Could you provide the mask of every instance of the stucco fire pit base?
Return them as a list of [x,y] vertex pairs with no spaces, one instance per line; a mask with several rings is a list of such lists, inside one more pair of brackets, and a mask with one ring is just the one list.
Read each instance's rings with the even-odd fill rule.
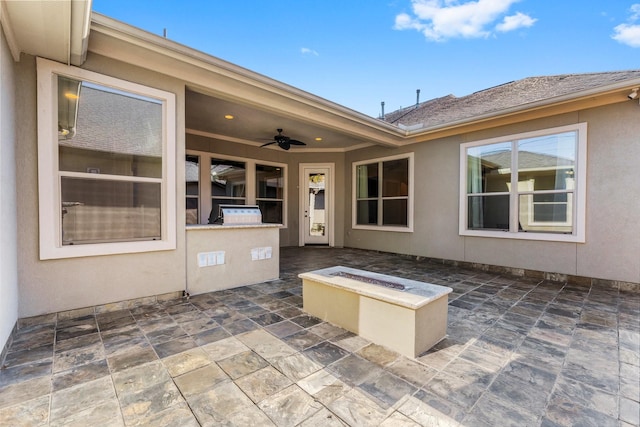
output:
[[445,337],[447,324],[448,294],[452,292],[451,288],[375,273],[338,266],[300,274],[303,281],[303,310],[310,314],[355,333],[373,342],[387,347],[409,357],[413,358],[426,351]]

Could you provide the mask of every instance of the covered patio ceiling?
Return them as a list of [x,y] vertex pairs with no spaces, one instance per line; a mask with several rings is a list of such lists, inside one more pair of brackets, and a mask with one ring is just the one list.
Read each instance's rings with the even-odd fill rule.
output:
[[[305,142],[307,146],[292,146],[290,152],[342,152],[374,145],[370,140],[360,135],[354,134],[344,130],[305,121],[288,114],[284,114],[268,107],[251,105],[237,101],[226,100],[191,88],[187,88],[186,95],[186,133],[204,136],[226,141],[254,146],[259,146],[272,140],[277,133],[277,129],[283,129],[282,134],[294,139]],[[281,150],[274,144],[264,149]]]

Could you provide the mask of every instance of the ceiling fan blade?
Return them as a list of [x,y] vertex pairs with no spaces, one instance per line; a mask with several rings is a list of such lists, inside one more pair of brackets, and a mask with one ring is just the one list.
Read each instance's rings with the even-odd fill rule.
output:
[[283,149],[284,150],[288,150],[290,149],[290,145],[289,141],[283,141],[278,143],[279,147]]
[[267,143],[266,143],[260,146],[260,148],[271,145],[276,143],[276,141],[272,141]]
[[303,142],[298,140],[290,139],[288,142],[293,145],[305,145],[307,144]]

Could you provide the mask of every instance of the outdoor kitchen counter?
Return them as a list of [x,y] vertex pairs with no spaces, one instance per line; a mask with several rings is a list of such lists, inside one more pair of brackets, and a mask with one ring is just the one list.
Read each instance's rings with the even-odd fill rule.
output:
[[187,291],[192,295],[242,286],[277,279],[279,275],[279,230],[281,226],[277,224],[259,224],[245,225],[241,224],[225,225],[190,225],[186,227],[186,247]]
[[191,225],[186,226],[187,231],[192,230],[204,230],[235,229],[260,228],[279,228],[283,226],[280,224],[225,224],[227,225],[219,224],[195,224]]

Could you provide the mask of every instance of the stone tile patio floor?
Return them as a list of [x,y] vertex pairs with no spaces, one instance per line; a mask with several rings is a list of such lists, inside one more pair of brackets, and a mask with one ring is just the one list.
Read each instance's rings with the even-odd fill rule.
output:
[[[636,426],[640,424],[640,293],[613,289],[562,284],[463,269],[394,255],[350,249],[286,248],[281,251],[281,280],[255,285],[115,311],[85,310],[22,319],[0,371],[0,425],[161,426],[275,426],[415,426]],[[406,358],[302,312],[301,283],[296,274],[333,265],[342,265],[451,286],[447,339],[416,359]]]

